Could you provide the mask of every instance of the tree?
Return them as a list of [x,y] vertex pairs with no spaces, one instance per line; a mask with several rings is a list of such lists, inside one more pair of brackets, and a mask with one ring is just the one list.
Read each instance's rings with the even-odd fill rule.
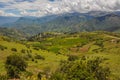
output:
[[58,70],[54,71],[56,72],[52,74],[50,80],[108,80],[109,74],[110,76],[110,72],[109,68],[100,66],[100,65],[102,61],[102,59],[98,58],[94,58],[96,59],[87,59],[89,60],[82,59],[74,61],[70,61],[62,62],[64,63],[60,64],[61,66]]
[[27,66],[27,64],[22,56],[16,55],[10,55],[9,57],[8,55],[6,62],[5,63],[5,67],[7,71],[8,76],[11,78],[20,78],[19,74],[21,73],[19,72],[25,71]]

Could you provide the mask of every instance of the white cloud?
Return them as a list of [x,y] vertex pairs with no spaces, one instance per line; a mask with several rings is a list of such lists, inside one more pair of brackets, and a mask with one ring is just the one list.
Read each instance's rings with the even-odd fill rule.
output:
[[[0,9],[3,10],[12,9],[16,9],[20,11],[20,15],[23,16],[42,16],[50,14],[58,14],[68,12],[75,12],[73,11],[84,13],[82,12],[97,11],[119,11],[120,9],[120,0],[56,0],[53,2],[48,1],[50,0],[35,0],[32,2],[22,0],[20,0],[24,2],[15,2],[15,0],[1,0],[0,2],[3,2],[10,5],[8,6],[7,6],[1,9],[0,7]],[[27,10],[35,10],[37,11],[30,12]]]
[[12,13],[5,13],[4,11],[0,10],[0,16],[19,16],[17,15],[16,15]]

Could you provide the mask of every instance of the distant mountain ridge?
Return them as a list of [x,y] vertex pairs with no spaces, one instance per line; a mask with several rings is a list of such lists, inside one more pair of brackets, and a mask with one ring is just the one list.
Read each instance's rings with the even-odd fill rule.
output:
[[0,26],[4,25],[2,24],[12,23],[16,22],[19,18],[20,17],[10,17],[4,16],[0,16]]
[[120,15],[114,14],[108,14],[103,16],[97,17],[96,17],[93,19],[84,23],[82,27],[87,31],[99,30],[103,30],[107,31],[116,32],[120,30]]
[[71,30],[74,26],[75,25],[79,24],[81,22],[86,22],[86,21],[91,19],[94,17],[87,15],[89,14],[74,13],[69,13],[67,14],[55,15],[43,17],[41,18],[31,18],[23,17],[19,18],[16,22],[8,24],[5,24],[2,26],[15,28],[27,33],[34,34],[42,32],[54,31],[57,32],[67,32],[71,31]]
[[92,11],[94,12],[84,13],[71,13],[56,15],[47,16],[43,17],[21,17],[16,21],[12,23],[8,23],[3,25],[5,27],[10,27],[15,28],[24,32],[25,33],[31,34],[33,35],[38,33],[47,32],[76,32],[87,31],[104,30],[115,32],[119,32],[120,26],[120,12],[110,12],[112,13],[104,12],[96,12]]

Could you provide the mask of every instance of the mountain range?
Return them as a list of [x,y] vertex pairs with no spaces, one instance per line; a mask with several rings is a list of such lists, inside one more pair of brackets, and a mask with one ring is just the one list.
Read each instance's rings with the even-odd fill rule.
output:
[[78,12],[70,13],[56,15],[52,15],[43,17],[26,17],[12,18],[9,19],[8,17],[7,19],[3,17],[4,18],[0,18],[0,22],[1,21],[3,21],[3,23],[1,22],[1,27],[14,28],[28,34],[32,34],[33,35],[38,33],[47,32],[74,32],[89,31],[102,30],[114,32],[120,32],[120,12],[103,12],[91,11],[93,12],[85,13],[76,13]]
[[20,18],[18,17],[6,16],[0,16],[0,26],[1,26],[8,23],[13,23],[15,22]]

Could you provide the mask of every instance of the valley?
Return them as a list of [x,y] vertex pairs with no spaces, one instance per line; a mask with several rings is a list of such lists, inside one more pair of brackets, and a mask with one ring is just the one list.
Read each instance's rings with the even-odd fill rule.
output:
[[120,80],[120,0],[0,0],[0,80]]
[[47,32],[38,34],[34,36],[30,37],[25,40],[22,40],[12,39],[12,37],[1,35],[0,36],[0,67],[1,75],[6,75],[5,62],[7,56],[11,55],[15,55],[15,54],[23,57],[28,64],[28,67],[27,67],[25,72],[23,72],[20,75],[21,80],[37,80],[37,75],[39,72],[43,73],[42,76],[42,80],[45,79],[50,79],[46,77],[47,75],[51,76],[59,67],[60,63],[68,60],[71,55],[77,57],[75,58],[76,60],[78,56],[78,60],[83,57],[90,59],[98,57],[104,59],[104,62],[100,65],[104,67],[109,67],[111,73],[109,77],[110,80],[119,80],[120,78],[120,61],[119,63],[120,57],[120,35],[119,33],[115,33],[102,31],[95,31],[93,32],[89,32],[71,33],[63,33]]

